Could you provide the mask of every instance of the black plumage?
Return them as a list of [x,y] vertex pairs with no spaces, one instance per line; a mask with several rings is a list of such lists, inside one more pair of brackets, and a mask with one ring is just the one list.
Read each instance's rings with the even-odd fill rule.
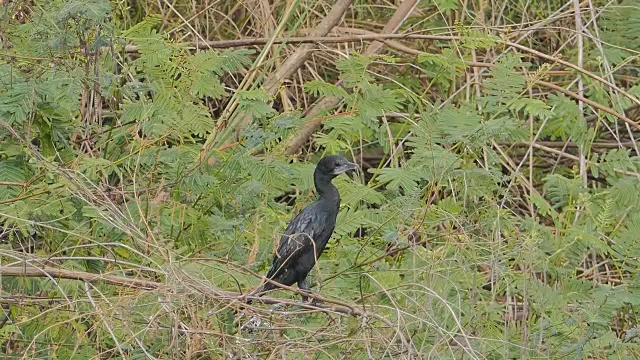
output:
[[[332,183],[332,179],[346,171],[356,169],[357,165],[350,162],[342,156],[333,155],[322,158],[318,163],[314,172],[314,182],[319,198],[306,207],[291,220],[279,242],[275,256],[266,277],[278,283],[290,286],[297,283],[298,287],[303,290],[309,290],[306,280],[307,275],[315,265],[317,260],[321,255],[334,230],[340,202],[340,196],[338,190]],[[260,296],[267,291],[277,288],[277,285],[267,282],[258,290],[251,294]]]

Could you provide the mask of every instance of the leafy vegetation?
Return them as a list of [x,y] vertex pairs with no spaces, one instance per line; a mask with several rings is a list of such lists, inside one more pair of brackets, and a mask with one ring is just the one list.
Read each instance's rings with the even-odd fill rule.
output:
[[[309,35],[333,5],[320,2],[153,2],[56,0],[7,2],[0,16],[0,299],[0,339],[5,355],[27,358],[488,358],[634,358],[639,356],[640,252],[639,100],[640,8],[635,1],[548,2],[423,1],[406,14],[386,2],[354,2],[332,33],[306,44],[279,40]],[[303,304],[292,291],[280,291],[248,307],[242,296],[257,286],[269,265],[276,240],[293,213],[313,200],[313,163],[327,153],[342,153],[362,165],[362,173],[335,181],[343,196],[336,233],[311,277],[323,306]],[[388,36],[380,50],[370,36],[396,21],[403,38]],[[286,69],[301,49],[311,50],[304,65]],[[258,38],[251,46],[224,40]],[[275,77],[278,87],[262,86]],[[292,70],[285,82],[280,70]]]

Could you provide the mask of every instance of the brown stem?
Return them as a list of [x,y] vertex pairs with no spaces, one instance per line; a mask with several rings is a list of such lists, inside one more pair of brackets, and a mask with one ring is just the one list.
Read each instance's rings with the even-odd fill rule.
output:
[[[296,137],[289,144],[285,152],[286,156],[295,154],[315,131],[322,120],[316,119],[316,115],[325,110],[337,106],[342,99],[335,97],[324,97],[315,103],[307,112],[305,117],[307,121],[306,125],[302,128]],[[383,29],[381,35],[385,35],[396,32],[404,21],[415,7],[417,0],[405,0],[398,8],[392,17]],[[378,52],[382,47],[383,43],[375,41],[363,53],[367,55],[372,55]]]
[[153,290],[161,288],[162,284],[155,282],[145,280],[128,278],[118,276],[85,272],[54,268],[45,266],[41,267],[31,266],[27,267],[17,266],[4,266],[0,268],[0,275],[10,277],[30,277],[59,278],[77,280],[88,282],[103,282],[114,285],[149,290]]

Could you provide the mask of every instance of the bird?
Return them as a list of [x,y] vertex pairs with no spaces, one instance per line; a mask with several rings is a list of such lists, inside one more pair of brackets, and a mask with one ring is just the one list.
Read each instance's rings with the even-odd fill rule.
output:
[[[318,198],[298,213],[289,223],[280,239],[270,268],[265,277],[280,284],[290,286],[297,283],[298,288],[306,292],[310,292],[306,279],[308,274],[315,265],[325,248],[334,231],[340,202],[340,195],[338,190],[332,182],[335,177],[349,170],[356,170],[358,166],[339,155],[330,155],[324,157],[318,162],[314,171],[314,183]],[[269,291],[279,287],[275,284],[267,281],[263,286],[249,295],[254,296],[260,296]],[[302,299],[305,303],[309,298],[303,295]]]

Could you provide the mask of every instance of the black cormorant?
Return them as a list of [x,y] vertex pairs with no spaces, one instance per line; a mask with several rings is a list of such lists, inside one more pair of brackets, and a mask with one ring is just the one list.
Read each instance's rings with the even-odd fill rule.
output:
[[[338,190],[332,183],[333,178],[349,170],[357,169],[357,165],[338,155],[333,155],[322,158],[318,163],[314,172],[314,183],[319,198],[306,207],[291,220],[279,242],[275,256],[266,277],[278,283],[290,286],[296,283],[301,290],[310,291],[306,282],[306,277],[322,253],[334,230],[340,202],[340,196]],[[258,290],[250,294],[260,296],[270,290],[277,288],[275,284],[267,282]],[[307,300],[307,296],[303,296],[303,301]]]

